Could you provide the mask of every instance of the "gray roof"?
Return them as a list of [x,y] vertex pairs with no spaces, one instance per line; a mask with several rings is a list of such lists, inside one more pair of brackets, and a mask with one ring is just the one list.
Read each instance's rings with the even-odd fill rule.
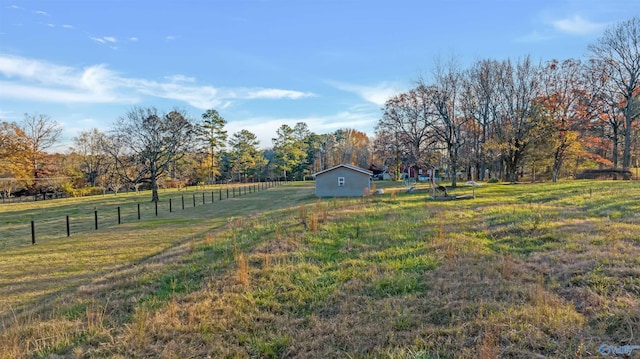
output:
[[338,168],[343,167],[347,168],[351,170],[372,176],[373,172],[363,169],[359,167],[347,164],[340,164],[338,165],[337,165],[319,172],[312,174],[313,177],[326,173]]

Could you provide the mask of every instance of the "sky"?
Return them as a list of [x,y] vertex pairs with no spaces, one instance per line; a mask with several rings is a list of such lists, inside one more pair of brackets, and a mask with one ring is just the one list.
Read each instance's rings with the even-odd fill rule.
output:
[[479,59],[517,60],[529,55],[535,61],[589,58],[588,46],[600,38],[607,27],[640,14],[640,0],[226,0],[0,0],[0,120],[19,123],[26,114],[46,114],[62,126],[62,137],[56,151],[65,152],[79,133],[95,128],[107,133],[114,122],[135,106],[156,108],[162,112],[178,109],[186,111],[196,122],[207,109],[216,109],[226,121],[229,135],[246,129],[256,134],[263,148],[271,147],[278,128],[284,124],[306,123],[311,131],[320,134],[350,127],[373,136],[385,102],[389,97],[409,89],[420,79],[430,82],[435,64],[453,60],[466,69]]

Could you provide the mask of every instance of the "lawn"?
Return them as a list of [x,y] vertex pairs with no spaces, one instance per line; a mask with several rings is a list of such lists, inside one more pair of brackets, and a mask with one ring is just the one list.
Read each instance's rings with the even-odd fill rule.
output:
[[[362,198],[319,200],[313,197],[313,182],[294,183],[203,204],[197,193],[198,205],[137,219],[133,211],[121,225],[112,220],[96,231],[91,227],[93,208],[133,205],[135,200],[106,198],[49,201],[46,209],[23,204],[0,207],[0,234],[8,233],[6,227],[28,226],[32,217],[45,222],[75,209],[89,212],[87,224],[68,237],[56,229],[32,246],[28,228],[19,240],[11,237],[0,249],[0,358],[26,357],[115,358],[297,357],[302,358],[392,358],[599,357],[599,345],[638,345],[640,329],[640,185],[635,182],[568,181],[556,184],[486,184],[476,189],[476,199],[434,202],[426,192],[405,193],[401,184],[385,184],[385,194]],[[453,195],[468,195],[469,187],[450,190]]]

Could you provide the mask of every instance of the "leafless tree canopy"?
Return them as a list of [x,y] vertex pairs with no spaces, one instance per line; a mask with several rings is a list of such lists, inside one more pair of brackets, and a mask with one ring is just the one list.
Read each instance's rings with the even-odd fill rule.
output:
[[621,22],[605,31],[603,36],[589,48],[594,60],[594,65],[602,68],[608,84],[616,95],[617,101],[623,103],[624,125],[624,140],[623,167],[627,169],[631,166],[631,145],[633,132],[632,126],[640,114],[640,110],[637,104],[638,89],[640,84],[640,18],[636,17],[629,20]]
[[27,140],[27,146],[29,150],[27,155],[32,167],[33,177],[38,177],[38,170],[42,160],[44,153],[54,145],[58,139],[62,131],[62,127],[54,120],[47,115],[41,114],[31,114],[25,113],[21,126]]
[[193,142],[192,129],[192,124],[184,113],[177,110],[164,114],[159,113],[154,107],[147,108],[135,107],[124,116],[119,118],[110,134],[107,150],[111,153],[115,161],[118,173],[130,183],[135,184],[142,182],[147,182],[151,184],[153,201],[158,201],[158,181],[168,168],[171,162],[181,159],[189,149]]

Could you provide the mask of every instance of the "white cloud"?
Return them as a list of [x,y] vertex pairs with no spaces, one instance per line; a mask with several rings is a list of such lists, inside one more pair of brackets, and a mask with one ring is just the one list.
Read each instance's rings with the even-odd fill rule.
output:
[[402,92],[402,87],[400,84],[388,82],[384,82],[371,86],[357,85],[334,81],[328,81],[328,83],[340,90],[355,93],[363,99],[378,106],[383,106],[388,99],[393,96]]
[[129,41],[133,42],[137,42],[139,39],[136,37],[131,37],[130,36]]
[[78,69],[20,57],[0,56],[0,72],[7,80],[1,81],[0,98],[6,98],[23,99],[57,103],[109,103],[113,102],[132,103],[136,98],[129,92],[119,92],[118,75],[103,65],[96,65]]
[[74,27],[73,25],[65,24],[61,26],[64,28],[69,29],[73,29]]
[[105,36],[103,37],[90,37],[90,39],[96,42],[103,44],[111,43],[112,44],[117,42],[117,40],[115,37],[109,36]]
[[168,80],[171,82],[182,82],[195,83],[195,78],[193,77],[186,77],[188,76],[178,74],[178,75],[167,76],[164,78]]
[[41,10],[36,10],[38,11],[34,11],[34,13],[45,16],[49,16],[50,15],[46,12]]
[[368,136],[373,137],[375,126],[379,117],[379,113],[364,107],[353,107],[348,110],[325,116],[294,117],[288,118],[262,117],[250,117],[240,120],[229,121],[226,128],[230,135],[243,129],[245,129],[257,135],[261,148],[267,148],[272,146],[272,139],[277,136],[276,132],[279,127],[285,124],[294,127],[297,122],[305,122],[309,127],[310,131],[320,134],[333,132],[339,129],[352,128],[367,133]]
[[312,93],[296,91],[276,89],[247,89],[238,95],[239,98],[248,99],[278,99],[282,98],[297,99],[315,96]]
[[206,109],[215,107],[222,108],[229,107],[234,101],[260,99],[298,99],[314,95],[310,93],[290,90],[258,88],[218,88],[208,85],[197,85],[195,78],[179,75],[168,76],[165,82],[152,81],[144,79],[123,77],[103,64],[94,65],[81,68],[75,68],[22,57],[0,55],[0,73],[5,79],[0,78],[0,98],[8,98],[67,104],[72,103],[118,103],[129,104],[139,102],[143,96],[150,96],[181,101],[199,109]]
[[555,29],[566,33],[578,35],[585,35],[590,34],[597,33],[601,31],[605,28],[607,24],[603,23],[599,23],[590,21],[583,18],[579,14],[572,17],[557,20],[550,22]]
[[165,37],[165,40],[170,41],[177,39],[175,38],[177,37],[173,35],[169,35]]
[[[66,88],[68,89],[52,88],[12,83],[10,82],[0,81],[0,98],[5,98],[26,99],[34,101],[61,103],[105,103],[114,102],[114,97],[110,96],[102,97],[98,94],[92,92],[88,92],[81,88]],[[127,100],[123,98],[119,101],[124,103]]]
[[177,100],[185,102],[194,107],[201,109],[206,109],[219,106],[222,102],[224,95],[219,93],[216,88],[209,86],[188,86],[177,83],[161,83],[153,81],[139,80],[131,80],[132,85],[135,87],[137,92],[148,95],[161,98]]

